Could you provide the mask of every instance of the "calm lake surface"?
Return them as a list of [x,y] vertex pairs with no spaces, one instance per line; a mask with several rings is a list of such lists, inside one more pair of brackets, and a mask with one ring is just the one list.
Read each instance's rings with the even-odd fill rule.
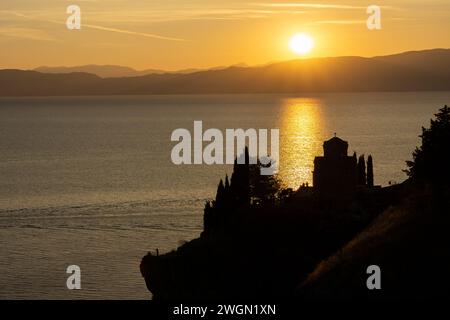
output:
[[[313,157],[322,154],[322,142],[336,134],[349,142],[349,152],[374,156],[375,184],[403,181],[406,177],[402,170],[419,140],[418,136],[439,108],[450,103],[450,92],[426,93],[364,93],[293,95],[236,95],[12,98],[0,98],[0,298],[58,299],[89,298],[143,299],[151,297],[139,272],[140,259],[148,251],[166,252],[176,248],[182,242],[197,237],[202,230],[202,209],[205,200],[213,197],[220,178],[231,171],[230,166],[174,165],[170,159],[171,148],[176,144],[170,141],[172,130],[184,127],[193,132],[193,120],[202,120],[204,131],[208,128],[280,128],[280,178],[286,186],[296,188],[303,182],[312,182]],[[66,287],[66,267],[72,264],[80,265],[82,277],[82,289],[69,291]]]

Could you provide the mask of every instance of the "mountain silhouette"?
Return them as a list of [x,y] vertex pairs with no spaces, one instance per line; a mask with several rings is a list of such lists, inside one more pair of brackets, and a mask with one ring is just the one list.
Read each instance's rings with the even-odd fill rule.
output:
[[183,74],[200,71],[197,69],[187,69],[176,71],[167,71],[158,69],[154,69],[136,70],[132,68],[123,66],[115,65],[100,65],[90,64],[92,65],[72,66],[73,67],[61,66],[55,67],[43,66],[33,69],[33,71],[37,71],[43,73],[55,73],[59,74],[76,73],[90,73],[98,76],[102,78],[119,77],[128,77],[141,76],[151,74],[178,73]]
[[0,70],[0,96],[94,95],[163,94],[215,94],[238,93],[288,93],[311,92],[335,92],[402,91],[441,91],[450,90],[450,73],[442,71],[450,71],[450,49],[433,49],[371,58],[355,57],[339,57],[304,59],[282,62],[256,67],[233,66],[223,69],[213,69],[185,74],[175,73],[152,74],[141,76],[110,78],[103,78],[87,73],[50,74],[34,71],[12,70]]

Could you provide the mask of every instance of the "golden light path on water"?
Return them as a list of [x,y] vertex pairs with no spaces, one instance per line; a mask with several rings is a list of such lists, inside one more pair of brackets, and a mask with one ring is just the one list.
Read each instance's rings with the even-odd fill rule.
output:
[[314,157],[318,155],[322,155],[322,149],[325,125],[321,111],[320,100],[311,98],[291,98],[283,101],[279,126],[280,130],[280,158],[279,177],[282,182],[283,186],[296,189],[303,183],[307,182],[312,186],[312,174]]

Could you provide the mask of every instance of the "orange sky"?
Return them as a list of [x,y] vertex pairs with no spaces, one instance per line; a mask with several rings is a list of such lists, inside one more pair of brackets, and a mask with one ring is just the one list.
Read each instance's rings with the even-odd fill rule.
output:
[[[172,70],[221,66],[243,63],[254,65],[270,62],[298,58],[289,48],[289,39],[296,33],[308,32],[315,39],[315,49],[305,57],[337,56],[346,55],[370,56],[431,48],[450,48],[450,0],[372,0],[367,2],[359,0],[287,1],[160,0],[156,1],[130,0],[1,0],[0,7],[0,68],[32,68],[43,65],[51,66],[93,64],[116,64],[142,69],[150,68]],[[379,5],[382,9],[382,29],[378,31],[369,31],[366,26],[366,7],[373,4]],[[64,24],[67,18],[66,7],[71,4],[78,4],[81,9],[81,30],[68,30]]]

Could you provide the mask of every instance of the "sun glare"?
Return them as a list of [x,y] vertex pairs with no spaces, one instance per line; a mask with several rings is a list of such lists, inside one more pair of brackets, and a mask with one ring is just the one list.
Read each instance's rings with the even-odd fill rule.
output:
[[314,41],[312,37],[307,34],[301,33],[303,34],[297,34],[292,37],[290,41],[289,45],[292,51],[297,54],[302,55],[309,53],[313,49],[314,45]]

